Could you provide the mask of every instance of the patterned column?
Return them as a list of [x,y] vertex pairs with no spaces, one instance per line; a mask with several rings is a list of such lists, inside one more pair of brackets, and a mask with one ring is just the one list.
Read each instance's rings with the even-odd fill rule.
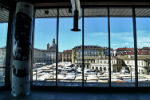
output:
[[31,59],[32,41],[32,37],[33,15],[34,9],[32,4],[24,2],[18,2],[16,6],[15,23],[15,27],[13,39],[13,59],[12,76],[12,82],[11,87],[12,89],[11,94],[14,96],[22,96],[29,95],[30,93],[30,75]]

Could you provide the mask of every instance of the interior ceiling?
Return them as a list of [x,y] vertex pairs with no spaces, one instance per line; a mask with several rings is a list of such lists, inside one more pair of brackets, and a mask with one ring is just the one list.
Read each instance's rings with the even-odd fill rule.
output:
[[[84,16],[87,17],[107,17],[108,15],[108,9],[106,8],[84,8]],[[114,7],[110,7],[110,14],[109,12],[110,17],[132,17],[133,13],[132,15],[132,8],[128,8]],[[57,9],[53,8],[49,8],[51,9],[37,9],[35,13],[35,17],[38,18],[54,17],[58,16],[57,15]],[[135,11],[136,17],[150,17],[150,8],[135,8]],[[69,8],[59,8],[59,16],[62,17],[71,17],[73,16],[71,12],[69,12]],[[44,12],[46,11],[50,12],[47,14]]]
[[[150,1],[148,0],[80,0],[81,2],[81,6],[85,8],[84,15],[86,17],[107,17],[108,13],[106,12],[108,12],[106,7],[109,6],[110,6],[110,16],[113,17],[131,17],[132,15],[132,9],[128,6],[132,6],[137,5],[134,7],[141,6],[143,7],[141,8],[139,7],[135,9],[137,18],[138,17],[150,17]],[[37,18],[55,17],[57,16],[57,9],[59,6],[59,16],[62,17],[71,17],[73,16],[71,12],[69,10],[71,7],[70,0],[0,0],[0,22],[8,22],[9,11],[8,11],[9,7],[14,4],[18,1],[27,1],[33,3],[36,9],[35,16]],[[2,8],[2,4],[5,5],[6,8],[8,8],[8,9],[5,9],[3,6]],[[48,10],[49,13],[47,14],[44,12]],[[118,7],[113,7],[113,6],[117,6]],[[134,2],[137,1],[139,2]],[[100,6],[101,8],[98,7]],[[148,8],[145,8],[146,7]]]
[[[80,0],[81,4],[81,6],[89,6],[104,5],[150,5],[150,0]],[[1,2],[7,6],[9,7],[10,5],[14,4],[18,1],[25,1],[33,3],[35,6],[36,7],[57,7],[61,6],[66,7],[71,7],[71,5],[70,0],[0,0],[0,2]]]

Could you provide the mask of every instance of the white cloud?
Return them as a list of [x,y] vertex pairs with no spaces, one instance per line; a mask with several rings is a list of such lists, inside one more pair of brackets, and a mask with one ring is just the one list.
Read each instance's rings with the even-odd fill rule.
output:
[[[133,32],[123,32],[115,33],[111,32],[111,42],[115,40],[116,38],[116,41],[119,37],[119,39],[123,40],[120,42],[124,42],[123,44],[119,43],[120,40],[116,43],[111,43],[112,48],[113,47],[117,47],[121,46],[120,47],[122,46],[133,47],[134,43]],[[150,47],[150,32],[145,31],[141,30],[138,30],[137,33],[137,42],[138,48],[146,47]],[[108,33],[106,32],[98,32],[96,33],[91,33],[87,35],[95,37],[100,36],[108,36]]]
[[89,36],[108,36],[108,33],[106,32],[97,32],[93,33],[88,33]]
[[138,48],[146,47],[150,47],[150,32],[140,30],[138,31],[137,32],[137,44]]

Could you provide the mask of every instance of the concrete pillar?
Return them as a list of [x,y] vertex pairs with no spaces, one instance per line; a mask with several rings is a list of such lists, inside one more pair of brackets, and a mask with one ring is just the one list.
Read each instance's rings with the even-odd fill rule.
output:
[[12,80],[11,89],[12,87],[11,94],[14,96],[22,96],[29,95],[30,93],[30,75],[31,59],[32,41],[32,37],[33,19],[33,15],[34,9],[32,4],[24,2],[18,2],[16,6],[15,22],[15,26],[13,40],[13,59],[12,76]]

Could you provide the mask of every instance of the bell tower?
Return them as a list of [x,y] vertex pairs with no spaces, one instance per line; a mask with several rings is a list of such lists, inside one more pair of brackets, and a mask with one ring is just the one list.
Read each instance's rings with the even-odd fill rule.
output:
[[50,44],[48,42],[47,46],[47,50],[49,50],[49,48]]
[[55,45],[55,39],[52,40],[52,45]]

